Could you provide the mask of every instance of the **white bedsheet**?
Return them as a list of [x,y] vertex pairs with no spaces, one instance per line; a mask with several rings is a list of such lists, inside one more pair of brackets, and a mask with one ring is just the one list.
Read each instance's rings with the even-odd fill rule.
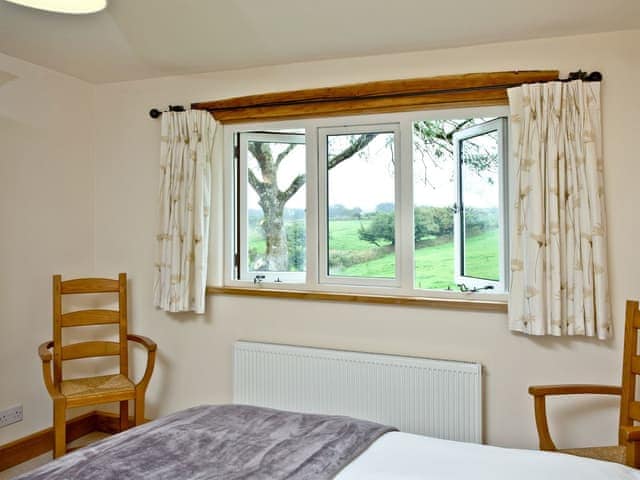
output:
[[443,440],[399,432],[393,432],[384,435],[370,446],[366,451],[350,464],[337,476],[335,480],[411,480],[415,479],[436,480],[623,480],[640,480],[640,472],[622,465],[562,454],[529,450],[511,449]]

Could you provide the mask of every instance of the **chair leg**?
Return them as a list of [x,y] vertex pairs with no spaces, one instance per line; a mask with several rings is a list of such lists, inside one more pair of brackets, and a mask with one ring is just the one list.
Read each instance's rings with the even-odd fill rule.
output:
[[144,390],[136,390],[135,394],[134,409],[134,418],[136,426],[141,425],[144,421],[144,412],[145,408],[144,401],[145,394]]
[[54,400],[54,410],[53,414],[54,420],[54,450],[53,454],[54,458],[58,458],[66,453],[66,403],[64,399],[60,400]]
[[129,414],[128,401],[120,401],[120,431],[124,431],[128,428],[129,424],[128,420]]

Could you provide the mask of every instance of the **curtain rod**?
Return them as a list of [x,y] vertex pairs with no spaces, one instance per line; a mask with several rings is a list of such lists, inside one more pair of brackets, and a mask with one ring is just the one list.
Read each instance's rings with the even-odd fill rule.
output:
[[[494,85],[481,87],[474,87],[455,89],[451,89],[433,90],[421,92],[407,92],[391,94],[386,94],[378,96],[374,95],[368,98],[394,98],[420,95],[443,94],[459,92],[480,91],[504,89],[517,86],[522,84],[513,83],[513,84]],[[535,82],[536,83],[548,83],[553,81],[568,82],[579,80],[587,82],[598,82],[602,81],[603,75],[598,70],[590,73],[579,70],[574,72],[570,72],[567,78],[554,80]],[[330,99],[311,99],[284,101],[261,104],[260,107],[269,107],[302,104],[342,101],[347,101],[361,99],[360,97],[344,96],[346,97],[334,97]],[[161,111],[155,108],[151,109],[149,113],[150,117],[155,119],[165,112],[182,112],[186,110],[183,105],[169,105],[167,110]],[[247,106],[238,106],[219,109],[221,110],[228,111],[247,108]]]
[[169,105],[167,110],[162,111],[155,108],[152,108],[149,112],[150,117],[154,119],[156,119],[160,117],[164,112],[183,112],[185,111],[185,107],[181,105]]

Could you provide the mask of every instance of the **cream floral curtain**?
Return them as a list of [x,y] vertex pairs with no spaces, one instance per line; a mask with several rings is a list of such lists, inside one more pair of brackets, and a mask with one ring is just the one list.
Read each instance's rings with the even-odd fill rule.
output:
[[203,111],[167,112],[162,115],[159,207],[154,286],[154,305],[164,310],[172,312],[192,311],[204,314],[207,271],[208,247],[211,201],[211,189],[212,153],[216,124],[210,113]]
[[566,83],[527,84],[508,90],[511,115],[511,131],[513,162],[511,171],[513,208],[511,217],[509,319],[510,329],[534,335],[586,335],[606,339],[611,333],[610,297],[608,284],[600,104],[600,82],[573,81]]

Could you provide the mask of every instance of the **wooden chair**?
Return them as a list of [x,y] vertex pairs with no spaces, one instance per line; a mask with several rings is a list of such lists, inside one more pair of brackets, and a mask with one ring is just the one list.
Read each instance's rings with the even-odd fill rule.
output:
[[[640,402],[636,397],[636,375],[640,375],[640,359],[637,342],[640,325],[640,317],[639,302],[627,300],[622,375],[622,386],[611,386],[586,384],[533,386],[529,387],[529,392],[534,398],[535,419],[539,438],[540,450],[555,451],[625,464],[640,469],[640,426],[634,426],[635,421],[640,421]],[[546,397],[558,395],[574,395],[577,394],[620,395],[619,437],[618,445],[610,446],[558,450],[551,438],[546,415]]]
[[[53,341],[44,342],[39,348],[39,354],[42,360],[44,382],[53,402],[54,434],[54,458],[66,454],[65,430],[66,426],[66,409],[76,407],[112,402],[120,402],[120,430],[128,429],[128,400],[135,400],[134,416],[135,426],[144,422],[144,395],[154,367],[156,344],[148,338],[137,335],[127,334],[127,275],[121,272],[118,279],[88,278],[62,281],[60,275],[53,276]],[[84,358],[102,356],[119,356],[119,374],[63,380],[62,361]],[[106,324],[117,324],[119,341],[89,341],[62,346],[62,329],[66,327],[76,327]],[[62,313],[62,296],[69,294],[97,294],[100,293],[118,293],[118,310],[93,309]],[[140,383],[134,384],[128,377],[128,341],[137,342],[146,348],[148,354],[146,369]],[[50,365],[53,359],[53,373]]]

